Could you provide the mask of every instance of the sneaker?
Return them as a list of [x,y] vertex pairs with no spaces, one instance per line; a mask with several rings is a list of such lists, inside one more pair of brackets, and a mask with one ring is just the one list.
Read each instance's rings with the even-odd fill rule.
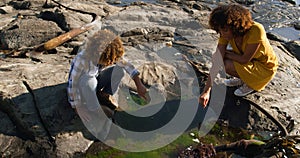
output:
[[234,93],[237,97],[238,96],[242,97],[247,95],[254,91],[254,90],[249,87],[245,84],[244,84],[239,88],[234,91]]
[[234,77],[235,78],[225,79],[224,82],[225,85],[230,87],[239,86],[243,85],[243,81],[241,79]]

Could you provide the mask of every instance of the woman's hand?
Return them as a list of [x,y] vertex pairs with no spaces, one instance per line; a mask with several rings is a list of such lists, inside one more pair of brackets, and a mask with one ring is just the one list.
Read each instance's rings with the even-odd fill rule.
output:
[[231,55],[235,55],[236,53],[232,50],[226,50],[225,53],[225,58],[227,58],[231,56]]
[[204,92],[199,96],[199,103],[205,108],[207,105],[209,101],[210,97],[210,92],[208,91]]

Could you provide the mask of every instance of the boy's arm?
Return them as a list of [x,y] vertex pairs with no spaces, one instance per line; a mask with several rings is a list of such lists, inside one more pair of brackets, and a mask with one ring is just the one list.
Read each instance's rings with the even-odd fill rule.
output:
[[123,58],[118,62],[117,61],[117,65],[123,67],[125,70],[130,76],[133,80],[136,86],[137,90],[139,96],[145,99],[146,99],[146,96],[145,95],[147,91],[146,87],[144,86],[140,78],[139,79],[139,74],[140,74],[136,68],[129,62]]

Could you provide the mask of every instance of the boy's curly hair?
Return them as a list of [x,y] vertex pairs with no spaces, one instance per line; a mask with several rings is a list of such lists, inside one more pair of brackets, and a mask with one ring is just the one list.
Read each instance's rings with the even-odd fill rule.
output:
[[103,65],[104,66],[108,66],[113,64],[120,59],[123,55],[125,51],[121,40],[119,36],[117,36],[112,42],[108,44],[104,51],[101,55],[99,60],[99,64]]
[[219,29],[221,28],[230,27],[228,28],[232,30],[234,36],[241,36],[243,35],[250,29],[254,22],[251,15],[250,11],[242,6],[238,4],[232,4],[230,5],[221,5],[214,9],[210,15],[209,22],[210,27],[214,30],[219,33]]
[[86,51],[89,53],[100,53],[100,58],[97,64],[101,64],[103,66],[108,66],[113,64],[120,59],[123,55],[125,51],[121,40],[119,36],[116,36],[113,32],[106,30],[102,30],[93,34],[88,40],[86,46]]

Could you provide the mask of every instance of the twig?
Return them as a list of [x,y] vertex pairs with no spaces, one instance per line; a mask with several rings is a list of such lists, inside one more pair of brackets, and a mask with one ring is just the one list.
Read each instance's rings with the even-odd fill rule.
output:
[[262,107],[259,105],[255,103],[254,102],[247,99],[245,99],[248,103],[252,105],[264,114],[278,126],[282,133],[281,135],[284,136],[288,136],[289,134],[285,126],[279,121],[274,117],[271,115],[273,114],[271,114]]
[[23,83],[31,95],[33,99],[34,106],[37,113],[39,119],[42,125],[42,126],[46,132],[50,142],[51,142],[55,149],[56,145],[55,140],[52,136],[49,130],[46,126],[46,125],[45,121],[44,121],[40,111],[37,104],[36,98],[34,94],[32,89],[30,88],[29,84],[25,81],[23,81]]
[[80,10],[71,8],[64,5],[54,0],[50,0],[53,2],[57,4],[62,7],[72,11],[78,12],[84,14],[88,14],[92,16],[93,17],[92,21],[96,20],[97,16],[97,14],[93,13]]
[[93,28],[95,23],[92,22],[80,28],[76,28],[66,33],[52,39],[46,42],[42,45],[36,48],[36,50],[40,52],[45,50],[49,50],[53,49],[58,46],[71,39]]
[[203,65],[200,63],[198,63],[189,59],[188,58],[186,55],[182,55],[184,61],[188,62],[194,69],[194,70],[202,75],[205,75],[203,76],[208,77],[208,75],[209,73],[204,70],[203,69],[204,65]]
[[84,14],[88,14],[92,16],[93,18],[91,22],[91,23],[85,25],[79,28],[76,28],[66,33],[52,39],[48,41],[41,46],[39,46],[35,49],[40,52],[42,52],[41,51],[54,49],[56,47],[73,38],[80,34],[84,33],[85,32],[94,27],[95,23],[95,21],[99,19],[99,18],[97,15],[97,14],[80,10],[71,8],[63,5],[60,3],[54,0],[50,0],[53,2],[57,4],[62,7],[72,11],[78,12]]

